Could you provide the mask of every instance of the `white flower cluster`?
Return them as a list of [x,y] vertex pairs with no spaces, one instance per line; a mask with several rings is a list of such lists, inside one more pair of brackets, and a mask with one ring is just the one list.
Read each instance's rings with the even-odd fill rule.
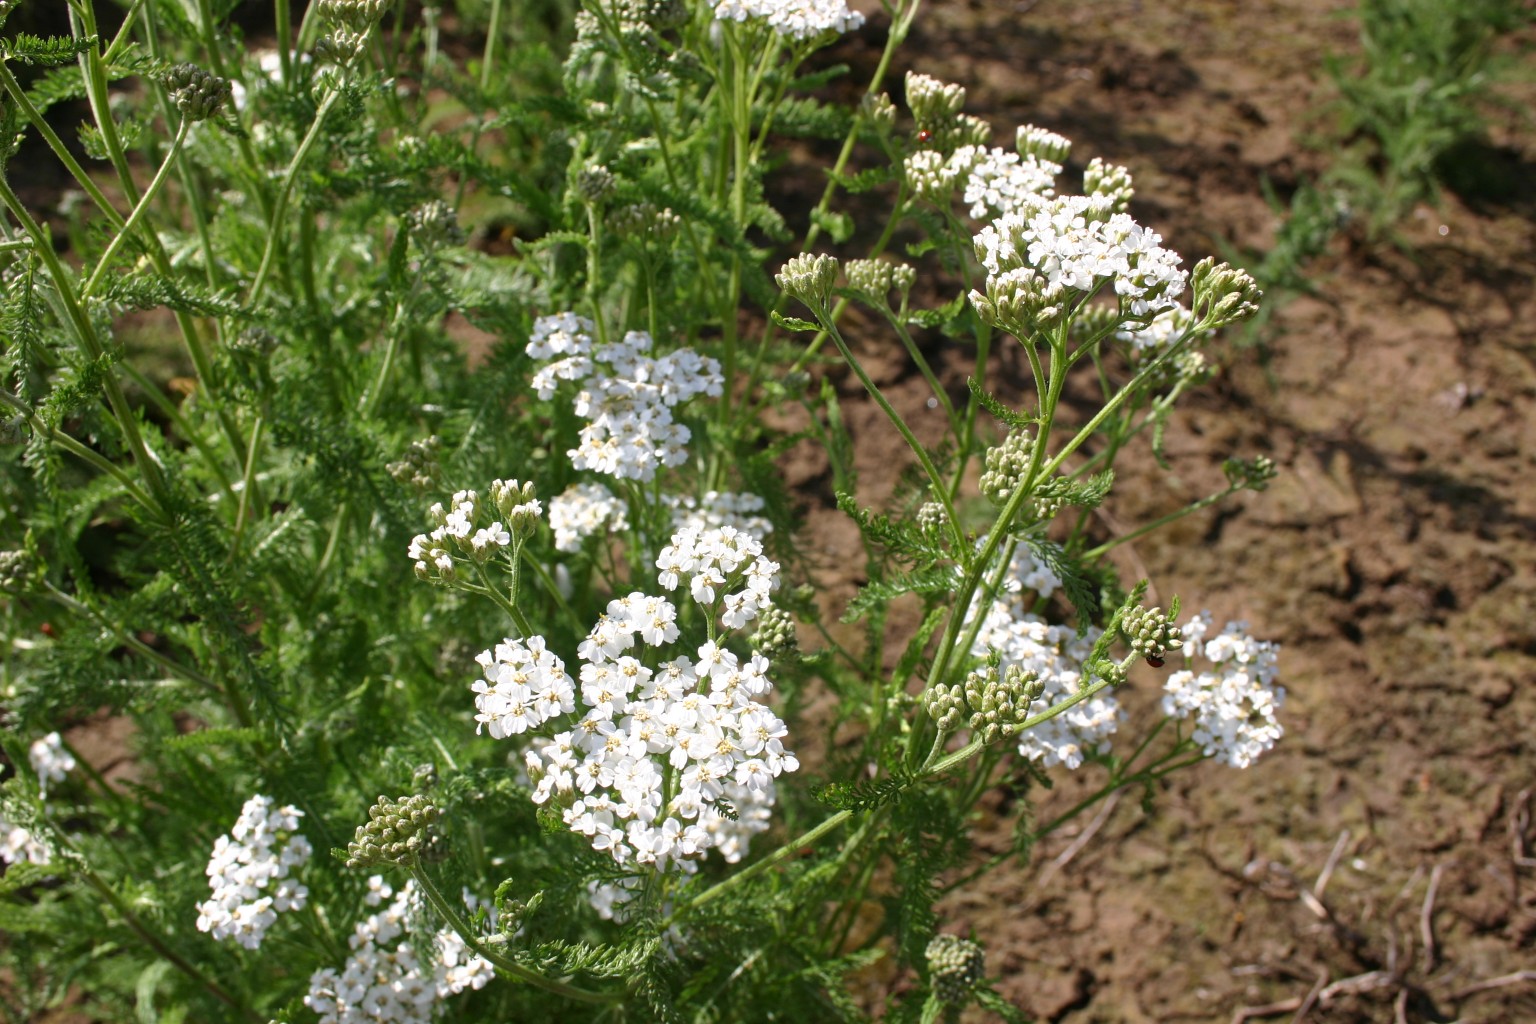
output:
[[1179,268],[1179,255],[1161,247],[1161,237],[1122,213],[1109,213],[1109,200],[1095,195],[1032,199],[983,228],[974,238],[976,254],[988,272],[987,295],[1022,294],[1042,308],[1058,309],[1076,294],[1086,295],[1109,282],[1127,314],[1144,318],[1171,307],[1187,285],[1187,274]]
[[231,832],[218,838],[206,870],[213,896],[198,906],[197,928],[218,939],[233,938],[245,948],[256,949],[279,912],[301,909],[307,904],[308,889],[291,875],[306,864],[313,852],[310,843],[296,831],[303,812],[292,806],[275,807],[273,798],[258,794],[247,800]]
[[776,795],[774,778],[798,767],[798,759],[782,745],[788,727],[760,700],[771,688],[767,661],[756,654],[744,661],[713,641],[651,668],[630,653],[638,638],[646,647],[659,647],[677,640],[676,609],[669,601],[637,592],[614,600],[579,648],[582,703],[589,709],[575,727],[537,744],[525,754],[536,804],[555,798],[565,804],[564,822],[618,862],[695,871],[694,860],[715,848],[731,863],[744,856],[751,835],[766,829]]
[[515,480],[497,480],[491,483],[492,506],[505,517],[484,526],[477,526],[482,501],[475,490],[462,490],[454,493],[446,508],[442,503],[433,503],[428,512],[437,525],[431,532],[414,536],[408,548],[408,555],[415,563],[417,577],[451,580],[457,575],[455,554],[481,563],[513,544],[512,532],[537,519],[543,512],[541,501],[532,497],[532,487]]
[[567,552],[578,552],[587,538],[628,529],[627,504],[602,485],[595,483],[576,483],[551,500],[549,506],[549,523],[554,534],[556,550]]
[[654,341],[646,332],[630,331],[621,341],[596,346],[591,336],[592,322],[570,313],[538,318],[526,350],[535,359],[554,359],[535,374],[532,385],[542,399],[552,398],[560,381],[585,382],[574,401],[574,412],[589,422],[582,428],[580,446],[568,452],[574,467],[626,479],[651,481],[658,467],[680,465],[686,458],[685,447],[692,435],[687,426],[675,421],[673,409],[699,394],[719,397],[724,387],[719,362],[685,348],[654,358],[646,355]]
[[0,817],[0,865],[27,862],[37,865],[45,865],[51,862],[51,850],[38,840],[30,830]]
[[[993,649],[1001,655],[1000,674],[1015,666],[1037,675],[1044,688],[1036,706],[1041,712],[1075,694],[1083,682],[1083,666],[1101,632],[1093,627],[1082,638],[1070,627],[1050,624],[1038,616],[1023,611],[1024,604],[1019,596],[1010,595],[997,599],[986,614],[971,653],[983,658]],[[1061,764],[1076,770],[1083,762],[1085,750],[1103,745],[1117,728],[1122,715],[1117,698],[1107,689],[1019,735],[1019,753],[1026,758],[1039,759],[1045,767]]]
[[1206,639],[1212,622],[1208,613],[1201,613],[1182,626],[1187,665],[1199,654],[1213,666],[1211,671],[1196,673],[1190,668],[1171,673],[1166,682],[1162,708],[1168,717],[1191,718],[1195,726],[1192,737],[1213,760],[1246,769],[1257,757],[1275,744],[1283,731],[1275,717],[1285,698],[1284,688],[1275,685],[1279,645],[1252,638],[1247,622],[1228,622],[1220,633]]
[[[699,529],[690,527],[677,531],[657,558],[658,582],[670,592],[686,580],[694,602],[719,613],[721,623],[731,629],[742,628],[769,604],[773,591],[777,589],[779,565],[764,556],[761,542],[753,535],[728,526]],[[744,589],[730,593],[724,591],[739,583]]]
[[384,909],[358,922],[349,941],[352,953],[340,971],[328,967],[312,973],[304,1004],[319,1015],[321,1024],[429,1024],[439,1001],[468,989],[482,989],[494,975],[493,965],[470,950],[462,938],[449,927],[438,932],[433,941],[437,956],[421,956],[406,935],[408,921],[419,909],[414,882],[408,881],[397,894],[379,875],[371,877],[365,903],[375,907],[394,897]]
[[1021,544],[1016,548],[1008,573],[1002,582],[1001,593],[1015,595],[1027,591],[1040,598],[1047,598],[1063,585],[1059,576],[1035,556],[1027,546]]
[[1194,314],[1180,303],[1160,313],[1144,326],[1129,324],[1116,331],[1115,338],[1131,345],[1133,354],[1139,358],[1152,359],[1180,340],[1196,323]]
[[963,201],[970,205],[970,216],[979,220],[990,216],[995,217],[1019,209],[1031,197],[1052,197],[1055,179],[1062,171],[1061,165],[1044,160],[1032,154],[1022,154],[998,148],[967,146],[956,151],[950,161],[965,169],[958,172],[967,175]]
[[40,795],[46,797],[48,784],[56,782],[62,782],[69,771],[73,770],[77,765],[75,758],[64,748],[60,733],[55,731],[31,743],[29,750],[29,759],[32,769],[38,780]]
[[773,530],[772,522],[760,514],[766,507],[764,499],[756,494],[714,491],[710,490],[701,497],[667,495],[662,498],[672,511],[673,530],[696,529],[700,530],[712,527],[730,527],[763,541]]
[[501,738],[522,733],[541,724],[546,720],[574,710],[575,689],[562,660],[545,648],[543,636],[532,636],[526,641],[508,638],[494,648],[480,653],[476,659],[483,669],[484,679],[473,684],[478,723],[488,726],[492,737]]
[[826,32],[845,33],[861,26],[865,20],[862,14],[849,9],[844,0],[715,0],[713,9],[716,19],[740,22],[752,18],[765,20],[777,33],[796,39],[809,39]]

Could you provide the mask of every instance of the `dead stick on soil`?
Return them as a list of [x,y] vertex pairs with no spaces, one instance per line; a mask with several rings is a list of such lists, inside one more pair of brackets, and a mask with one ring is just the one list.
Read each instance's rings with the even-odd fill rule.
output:
[[1394,1018],[1395,1024],[1409,1024],[1407,1016],[1407,1005],[1410,991],[1406,988],[1402,988],[1394,1001]]
[[1497,977],[1472,984],[1454,992],[1452,997],[1458,1000],[1483,991],[1523,983],[1536,983],[1536,970],[1524,970]]
[[1328,972],[1319,968],[1316,980],[1312,988],[1299,1006],[1295,1015],[1292,1019],[1292,1024],[1301,1024],[1319,1000],[1329,977]]
[[1536,867],[1536,858],[1529,857],[1525,836],[1529,823],[1530,816],[1529,807],[1532,790],[1528,788],[1521,791],[1515,798],[1509,817],[1509,827],[1513,862],[1520,867]]
[[1444,869],[1444,864],[1437,864],[1432,872],[1420,916],[1420,932],[1423,945],[1424,972],[1428,974],[1434,970],[1438,962],[1438,953],[1435,941],[1433,924],[1434,905]]
[[1351,838],[1351,832],[1346,828],[1340,834],[1312,890],[1314,896],[1320,900]]
[[1034,884],[1037,889],[1042,888],[1084,848],[1105,823],[1119,801],[1120,792],[1116,792],[1106,799],[1101,809],[1073,842],[1042,871],[1040,879]]
[[1328,1003],[1341,994],[1357,994],[1372,991],[1398,983],[1399,979],[1390,971],[1376,970],[1340,980],[1329,985],[1322,990],[1319,996],[1321,1002]]
[[1243,1024],[1251,1019],[1275,1016],[1295,1010],[1302,1005],[1303,1000],[1300,996],[1266,1005],[1239,1008],[1231,1019],[1230,1024]]

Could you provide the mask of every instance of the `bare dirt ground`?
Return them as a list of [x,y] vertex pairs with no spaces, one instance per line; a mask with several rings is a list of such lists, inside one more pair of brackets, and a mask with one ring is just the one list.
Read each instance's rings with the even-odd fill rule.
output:
[[[1123,468],[1106,513],[1130,528],[1222,487],[1222,458],[1269,453],[1283,471],[1271,489],[1191,517],[1136,544],[1125,572],[1152,576],[1159,596],[1253,623],[1255,635],[1282,641],[1286,737],[1248,772],[1209,764],[1175,777],[1147,814],[1132,793],[1052,838],[1027,866],[1005,868],[949,897],[946,929],[984,938],[1003,993],[1041,1021],[1515,1022],[1536,1020],[1536,831],[1532,827],[1536,561],[1536,429],[1529,415],[1536,379],[1534,174],[1522,210],[1448,193],[1441,209],[1421,208],[1401,231],[1410,248],[1340,244],[1316,265],[1318,293],[1279,308],[1266,363],[1253,348],[1224,351],[1225,373],[1187,401],[1168,433],[1169,473],[1143,452]],[[1329,157],[1295,145],[1329,94],[1321,54],[1350,48],[1354,25],[1334,16],[1344,5],[1312,0],[1161,5],[1129,1],[992,3],[933,2],[903,54],[910,67],[969,86],[968,108],[1002,130],[1031,121],[1074,138],[1073,169],[1095,156],[1129,165],[1137,180],[1132,212],[1191,262],[1229,243],[1262,250],[1277,224],[1260,191],[1264,175],[1283,190],[1319,172]],[[904,460],[900,441],[846,382],[863,490],[878,495]],[[862,565],[835,514],[812,509],[807,531],[829,564]],[[1493,126],[1493,141],[1528,172],[1536,150],[1515,114]],[[1123,694],[1135,726],[1152,720],[1160,679],[1148,669]],[[1014,820],[1000,803],[983,823],[977,856],[1006,848]],[[894,364],[882,380],[920,422],[921,381]],[[1046,796],[1042,816],[1069,806],[1086,788],[1069,782]],[[970,354],[932,352],[961,391]],[[859,69],[868,44],[848,43],[843,57]]]

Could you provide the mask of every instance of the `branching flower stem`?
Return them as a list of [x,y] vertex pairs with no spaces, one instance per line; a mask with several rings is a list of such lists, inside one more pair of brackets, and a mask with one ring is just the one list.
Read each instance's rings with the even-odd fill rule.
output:
[[559,980],[548,978],[508,958],[482,939],[443,895],[418,859],[407,865],[411,875],[428,901],[445,921],[463,940],[470,949],[491,963],[500,975],[518,980],[571,1000],[590,1004],[605,1004],[619,1002],[626,998],[626,993],[620,991],[603,993],[590,991]]
[[271,273],[280,238],[284,236],[283,225],[298,173],[310,150],[318,139],[328,114],[341,95],[341,90],[334,88],[327,92],[316,111],[315,117],[308,131],[296,150],[284,174],[271,214],[269,229],[261,262],[247,299],[248,304],[255,305],[259,300]]

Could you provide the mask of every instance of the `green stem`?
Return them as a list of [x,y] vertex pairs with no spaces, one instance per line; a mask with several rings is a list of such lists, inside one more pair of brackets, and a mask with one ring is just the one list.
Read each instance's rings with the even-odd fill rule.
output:
[[52,583],[45,583],[45,591],[51,599],[77,615],[95,622],[102,628],[111,633],[122,643],[131,650],[169,672],[199,686],[221,699],[226,698],[223,690],[209,678],[196,670],[180,664],[143,643],[128,629],[112,621],[95,609],[58,589]]
[[114,237],[81,291],[81,300],[89,298],[119,250],[126,242],[147,212],[151,203],[167,180],[175,164],[176,158],[184,144],[191,126],[191,121],[183,117],[179,123],[171,148],[162,162],[150,184],[138,201],[121,229]]
[[409,872],[428,901],[445,921],[463,940],[468,947],[493,965],[499,975],[516,979],[565,998],[585,1003],[604,1004],[619,1002],[625,998],[624,992],[599,993],[580,988],[562,981],[548,978],[509,959],[482,939],[443,895],[417,859],[407,865]]
[[256,277],[252,284],[246,304],[253,305],[257,303],[270,275],[283,230],[283,223],[291,198],[298,172],[312,147],[318,139],[328,113],[340,97],[340,91],[333,89],[326,94],[316,112],[314,120],[287,167],[270,216],[266,243]]
[[39,133],[71,175],[97,206],[115,230],[122,230],[123,219],[93,179],[78,162],[43,114],[36,108],[7,65],[0,60],[0,85],[27,120]]

